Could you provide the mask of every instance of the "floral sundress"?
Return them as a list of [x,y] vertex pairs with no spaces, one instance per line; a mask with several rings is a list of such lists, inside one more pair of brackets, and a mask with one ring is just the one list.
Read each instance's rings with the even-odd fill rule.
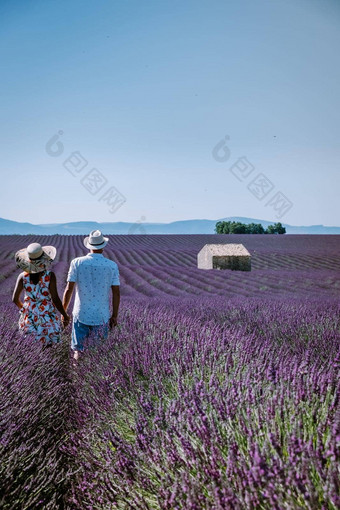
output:
[[25,292],[25,296],[23,306],[20,311],[19,324],[19,330],[25,334],[35,334],[36,340],[40,340],[43,344],[59,342],[61,330],[59,317],[57,315],[57,311],[51,297],[49,289],[50,275],[50,271],[46,271],[41,274],[38,284],[32,284],[30,280],[29,272],[24,272],[23,277],[23,285]]

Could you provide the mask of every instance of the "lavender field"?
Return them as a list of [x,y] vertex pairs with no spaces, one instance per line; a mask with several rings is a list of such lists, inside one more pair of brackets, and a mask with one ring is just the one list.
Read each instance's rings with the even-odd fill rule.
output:
[[[6,509],[159,509],[166,510],[237,509],[311,509],[334,510],[340,507],[339,461],[340,433],[339,395],[340,391],[340,236],[192,235],[156,236],[111,236],[105,254],[118,263],[121,277],[121,302],[119,326],[112,331],[107,342],[100,346],[90,348],[77,369],[72,368],[69,348],[70,326],[63,334],[63,343],[45,350],[30,338],[23,340],[17,334],[18,311],[9,300],[19,271],[14,264],[14,252],[34,241],[57,246],[58,252],[54,267],[62,293],[70,259],[86,253],[82,236],[0,236],[0,360],[0,507]],[[207,243],[222,242],[243,243],[252,256],[252,272],[197,270],[196,253]]]

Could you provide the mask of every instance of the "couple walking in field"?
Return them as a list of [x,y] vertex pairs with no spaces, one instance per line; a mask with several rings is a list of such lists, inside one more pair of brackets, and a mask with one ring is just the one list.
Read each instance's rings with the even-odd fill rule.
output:
[[[103,339],[107,338],[109,329],[117,325],[118,314],[120,299],[120,283],[118,267],[116,263],[103,256],[103,251],[109,240],[99,230],[91,231],[89,236],[84,239],[84,245],[89,251],[88,255],[76,258],[71,261],[67,278],[67,283],[63,296],[63,303],[58,296],[56,274],[49,269],[56,256],[56,248],[52,246],[42,246],[38,243],[32,243],[26,248],[19,250],[15,255],[17,266],[24,270],[18,277],[13,294],[12,300],[20,310],[19,323],[19,330],[26,335],[32,334],[45,345],[51,345],[59,342],[62,326],[66,327],[70,321],[70,316],[66,313],[74,291],[76,291],[73,312],[71,343],[74,359],[78,360],[80,352],[84,351],[84,341],[90,334],[94,334]],[[24,290],[24,302],[21,301],[21,295]],[[110,314],[110,303],[112,295],[112,311]],[[62,315],[60,320],[57,311]]]

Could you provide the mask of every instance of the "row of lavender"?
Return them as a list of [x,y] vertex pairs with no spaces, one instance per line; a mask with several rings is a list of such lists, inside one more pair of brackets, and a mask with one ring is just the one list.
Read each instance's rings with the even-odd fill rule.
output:
[[276,301],[261,299],[169,299],[160,302],[127,297],[123,300],[120,326],[113,331],[105,344],[90,350],[76,372],[69,364],[69,331],[65,332],[63,344],[44,351],[30,339],[21,342],[15,332],[15,317],[9,307],[2,308],[0,394],[1,457],[0,484],[2,491],[1,507],[7,509],[51,508],[104,509],[120,508],[159,509],[270,509],[295,508],[336,510],[340,505],[340,488],[338,474],[340,431],[339,397],[340,307],[332,301],[320,303],[300,300]]
[[[258,296],[277,297],[299,295],[305,297],[312,296],[321,298],[332,297],[337,299],[340,289],[340,261],[338,255],[340,248],[340,236],[223,236],[190,235],[185,236],[110,236],[110,243],[104,253],[117,262],[120,270],[123,296],[143,296],[160,298],[194,296],[207,296],[222,295],[226,297],[243,296]],[[0,240],[1,255],[0,262],[0,302],[7,302],[19,271],[15,267],[14,252],[34,241],[56,245],[58,252],[57,259],[53,266],[58,276],[58,282],[61,293],[64,287],[68,266],[71,259],[86,254],[82,236],[2,236]],[[207,242],[243,242],[252,254],[252,272],[206,271],[197,269],[196,259],[198,250]]]
[[[232,234],[234,235],[200,234],[191,235],[108,235],[112,249],[126,249],[137,250],[141,249],[170,251],[175,248],[180,251],[198,252],[206,243],[218,243],[223,242],[243,243],[248,250],[261,253],[278,252],[285,253],[308,254],[316,256],[321,255],[337,255],[339,247],[339,235],[289,235],[277,236]],[[4,247],[4,252],[19,249],[32,242],[39,242],[46,245],[52,244],[59,248],[63,247],[64,251],[72,250],[79,251],[84,250],[83,240],[85,236],[79,235],[35,235],[0,235],[1,243]]]

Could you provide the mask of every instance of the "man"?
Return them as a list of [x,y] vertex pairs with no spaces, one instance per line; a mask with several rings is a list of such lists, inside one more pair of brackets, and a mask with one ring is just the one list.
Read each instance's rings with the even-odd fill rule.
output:
[[[84,240],[85,247],[90,250],[88,255],[76,258],[71,261],[67,279],[67,284],[63,297],[63,305],[66,312],[75,287],[76,293],[73,311],[73,318],[71,348],[74,352],[75,361],[79,360],[79,352],[84,351],[84,340],[93,332],[106,339],[108,335],[108,329],[117,326],[117,322],[120,299],[120,287],[119,272],[117,264],[103,256],[103,251],[109,240],[98,230],[94,230]],[[112,313],[110,316],[110,295],[112,291]]]

